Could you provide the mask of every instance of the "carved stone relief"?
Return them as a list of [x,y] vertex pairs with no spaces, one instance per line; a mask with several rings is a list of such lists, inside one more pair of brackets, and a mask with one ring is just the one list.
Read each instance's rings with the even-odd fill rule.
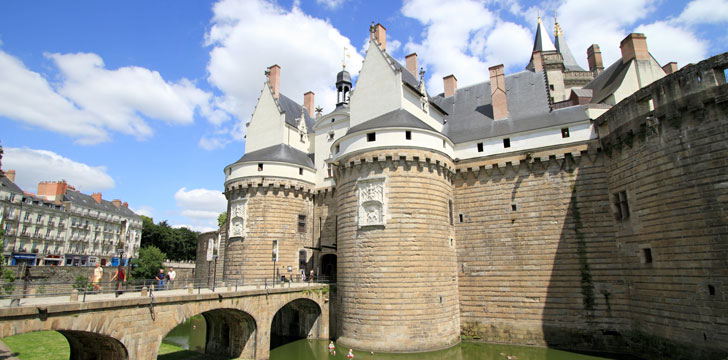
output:
[[357,223],[359,228],[367,226],[384,226],[386,222],[385,219],[386,199],[385,190],[385,178],[374,178],[370,179],[365,179],[357,181],[358,207]]
[[247,206],[247,200],[243,199],[239,199],[232,202],[230,208],[229,237],[244,237],[246,232],[245,225],[246,214]]

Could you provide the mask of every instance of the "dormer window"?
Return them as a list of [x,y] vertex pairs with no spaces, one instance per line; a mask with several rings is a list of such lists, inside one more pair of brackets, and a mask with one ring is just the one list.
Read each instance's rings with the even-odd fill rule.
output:
[[330,131],[328,134],[328,140],[330,141],[334,139],[334,131]]

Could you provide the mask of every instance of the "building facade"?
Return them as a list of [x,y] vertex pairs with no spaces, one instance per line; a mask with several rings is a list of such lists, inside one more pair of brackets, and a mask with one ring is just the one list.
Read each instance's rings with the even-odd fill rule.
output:
[[23,263],[32,265],[71,266],[116,265],[138,256],[139,244],[141,239],[142,219],[128,208],[128,204],[117,200],[109,201],[102,199],[99,192],[90,196],[77,191],[65,182],[40,182],[37,195],[26,193],[14,183],[15,171],[11,170],[0,177],[0,212],[2,216],[3,242],[3,254],[8,265]]
[[630,34],[621,43],[622,58],[604,68],[598,44],[587,49],[589,71],[578,66],[557,23],[553,43],[539,18],[531,60],[524,71],[506,75],[502,65],[491,67],[489,80],[458,89],[455,74],[444,77],[444,93],[429,94],[415,54],[407,55],[404,66],[386,52],[386,28],[373,24],[367,53],[355,85],[345,68],[336,76],[337,106],[330,114],[314,113],[314,93],[305,93],[302,106],[278,91],[284,77],[279,66],[272,65],[248,126],[245,155],[224,168],[229,217],[219,244],[223,270],[222,279],[270,279],[310,272],[337,282],[331,333],[344,346],[376,351],[401,352],[433,350],[453,346],[464,336],[497,342],[651,354],[688,358],[711,358],[728,355],[728,325],[724,322],[726,299],[728,181],[727,53],[679,70],[674,62],[661,67],[649,53],[644,34]]

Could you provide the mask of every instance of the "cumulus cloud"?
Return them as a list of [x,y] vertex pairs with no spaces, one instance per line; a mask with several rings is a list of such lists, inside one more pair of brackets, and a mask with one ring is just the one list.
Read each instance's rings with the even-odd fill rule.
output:
[[316,3],[325,7],[332,10],[337,8],[341,6],[346,0],[316,0]]
[[693,0],[688,4],[680,15],[677,20],[683,23],[690,25],[704,23],[711,23],[716,24],[726,22],[728,22],[728,0]]
[[193,123],[196,109],[213,123],[225,122],[227,114],[214,105],[212,95],[199,89],[187,79],[171,82],[164,80],[158,72],[135,66],[124,67],[112,70],[106,69],[101,57],[92,53],[60,54],[45,54],[56,66],[60,80],[57,84],[50,82],[40,74],[29,69],[18,59],[0,50],[0,114],[21,122],[73,137],[81,144],[94,144],[110,140],[111,132],[118,132],[134,136],[141,139],[150,137],[153,132],[146,119],[156,119],[175,125]]
[[188,190],[184,187],[178,190],[174,195],[176,203],[181,215],[187,218],[189,225],[186,226],[194,230],[203,231],[199,229],[210,229],[205,231],[213,230],[217,228],[217,218],[221,212],[226,211],[227,205],[227,201],[220,191],[205,189],[192,189]]
[[[224,95],[220,107],[237,116],[243,123],[248,121],[265,82],[264,72],[269,65],[277,64],[281,66],[280,84],[282,93],[299,103],[303,103],[303,93],[314,90],[316,106],[322,106],[327,111],[333,110],[336,100],[334,85],[336,74],[340,71],[344,48],[355,49],[349,39],[345,37],[327,21],[309,16],[301,11],[294,2],[293,9],[287,10],[276,4],[263,1],[233,0],[222,0],[214,5],[212,25],[206,36],[206,44],[212,47],[208,67],[208,82],[221,90]],[[355,74],[361,69],[362,55],[352,50],[347,63],[347,70]],[[238,126],[230,130],[239,138],[246,129]],[[215,147],[207,140],[201,141],[200,146]]]
[[[706,41],[700,39],[689,30],[663,21],[650,24],[638,26],[636,32],[644,33],[648,40],[648,48],[650,52],[660,64],[665,64],[671,61],[676,61],[680,67],[692,63],[696,63],[708,57],[708,45]],[[675,51],[675,44],[680,44],[680,51]]]
[[100,191],[115,188],[115,183],[112,177],[108,174],[105,166],[90,166],[86,164],[74,161],[48,150],[21,148],[4,147],[3,166],[5,170],[16,169],[16,184],[28,192],[36,192],[38,183],[42,181],[55,181],[64,180],[84,192]]
[[532,39],[530,31],[522,26],[501,19],[482,2],[474,0],[459,0],[446,2],[434,0],[414,0],[405,2],[401,10],[403,15],[417,20],[425,27],[422,42],[408,41],[405,46],[406,52],[418,52],[418,61],[428,69],[430,76],[428,83],[428,91],[435,94],[443,90],[442,77],[455,73],[460,85],[467,85],[487,80],[489,76],[488,67],[502,63],[511,70],[520,70],[529,59]]
[[154,208],[150,207],[151,206],[141,205],[143,206],[135,207],[131,207],[130,205],[130,209],[137,214],[140,215],[146,216],[150,218],[154,218],[153,217]]

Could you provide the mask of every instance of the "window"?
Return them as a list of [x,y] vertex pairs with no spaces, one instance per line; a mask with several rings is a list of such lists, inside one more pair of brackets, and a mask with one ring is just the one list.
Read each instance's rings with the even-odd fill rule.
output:
[[479,152],[483,152],[484,149],[482,141],[481,143],[477,143],[477,151]]
[[568,127],[566,128],[562,128],[561,131],[562,138],[567,138],[571,135],[569,133],[569,129]]
[[258,171],[263,171],[263,163],[258,163]]
[[298,232],[301,233],[307,232],[306,231],[306,216],[304,215],[298,215]]
[[513,204],[511,205],[512,211],[517,211],[517,204]]
[[367,140],[368,142],[372,142],[376,140],[376,133],[367,133]]
[[510,138],[504,138],[503,141],[504,148],[509,148],[511,146],[510,142]]
[[553,90],[555,89],[553,84],[550,84],[549,87],[551,91],[555,91]]
[[459,214],[459,222],[462,223],[463,223],[463,214]]
[[327,166],[327,176],[330,177],[332,176],[332,165],[330,162]]
[[708,285],[708,287],[709,295],[714,296],[715,294],[715,287],[712,285]]
[[652,253],[651,252],[651,248],[643,248],[643,263],[648,264],[652,263],[653,261]]
[[332,131],[328,133],[328,140],[333,140],[334,138],[334,132]]
[[340,145],[337,144],[335,150],[336,153],[339,153],[340,151]]
[[299,269],[306,269],[307,259],[307,254],[306,250],[299,250]]
[[227,171],[228,176],[231,175],[231,168],[228,168]]
[[629,209],[628,201],[626,191],[620,191],[620,192],[613,194],[614,215],[616,220],[624,220],[628,219],[630,214]]
[[406,140],[411,140],[412,138],[412,136],[411,131],[405,131],[405,136]]
[[303,175],[303,168],[299,167],[299,175]]

